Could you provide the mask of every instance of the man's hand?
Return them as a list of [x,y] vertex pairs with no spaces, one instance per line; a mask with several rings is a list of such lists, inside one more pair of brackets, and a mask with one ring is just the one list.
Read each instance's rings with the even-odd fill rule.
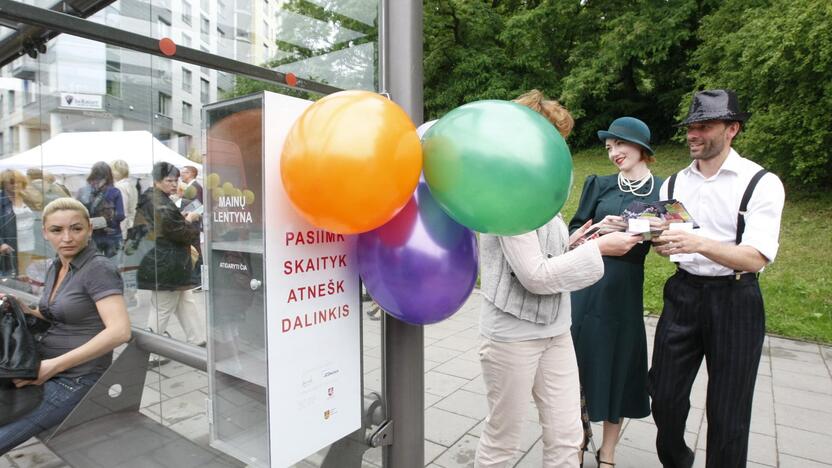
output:
[[658,254],[666,257],[673,254],[701,253],[705,245],[709,240],[706,238],[690,232],[682,230],[666,230],[661,235],[654,238],[653,243],[655,250]]
[[15,251],[14,250],[9,244],[3,243],[0,247],[0,253],[5,254],[9,254]]

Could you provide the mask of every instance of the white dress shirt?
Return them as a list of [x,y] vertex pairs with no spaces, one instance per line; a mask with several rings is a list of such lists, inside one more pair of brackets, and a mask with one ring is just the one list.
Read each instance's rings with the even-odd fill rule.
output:
[[[727,244],[735,245],[739,206],[743,195],[751,179],[762,167],[756,163],[740,156],[732,147],[728,156],[716,174],[707,178],[699,171],[696,160],[677,174],[673,197],[682,202],[701,228],[693,232],[701,236]],[[774,260],[778,251],[780,224],[785,195],[782,183],[776,175],[768,173],[761,178],[750,199],[745,217],[745,230],[740,244],[752,247],[761,253],[770,262]],[[733,274],[733,270],[711,260],[700,254],[694,254],[692,261],[680,263],[679,267],[692,274],[704,276],[723,276]],[[660,195],[662,200],[668,199],[668,178],[661,187]]]

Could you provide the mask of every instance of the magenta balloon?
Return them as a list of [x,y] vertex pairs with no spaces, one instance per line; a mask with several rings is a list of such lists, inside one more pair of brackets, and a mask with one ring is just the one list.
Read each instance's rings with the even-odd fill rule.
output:
[[460,308],[469,296],[476,282],[478,266],[476,239],[474,233],[447,216],[433,199],[425,182],[420,182],[415,193],[404,210],[382,227],[359,235],[358,246],[358,258],[359,272],[368,292],[387,313],[405,322],[416,325],[424,325],[438,322],[450,316]]

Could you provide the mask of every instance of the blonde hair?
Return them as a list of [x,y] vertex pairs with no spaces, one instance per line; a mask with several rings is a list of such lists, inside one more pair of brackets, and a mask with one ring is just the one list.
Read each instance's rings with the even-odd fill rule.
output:
[[548,99],[542,92],[536,89],[533,89],[516,98],[513,102],[523,105],[537,112],[543,116],[553,124],[561,135],[565,138],[570,134],[574,126],[574,120],[568,110],[557,101]]
[[68,197],[64,197],[53,200],[44,207],[42,215],[42,221],[45,227],[48,216],[58,211],[68,210],[80,213],[88,224],[90,221],[90,217],[87,208],[78,200]]
[[129,166],[127,162],[121,159],[111,161],[110,165],[115,179],[120,180],[125,178],[129,176]]
[[[27,178],[22,172],[11,169],[6,169],[0,175],[0,187],[16,208],[25,205],[31,207],[33,202],[30,196],[27,196],[27,189],[29,182]],[[15,184],[11,187],[9,186]]]
[[2,188],[5,190],[8,184],[14,182],[15,184],[15,192],[17,192],[12,195],[16,195],[25,189],[28,185],[28,180],[26,176],[19,171],[12,169],[8,169],[3,171],[0,175],[0,184],[2,184]]

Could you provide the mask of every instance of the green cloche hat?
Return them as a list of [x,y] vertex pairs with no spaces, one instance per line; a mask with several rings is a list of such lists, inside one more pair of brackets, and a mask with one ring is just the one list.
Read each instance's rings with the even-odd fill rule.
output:
[[633,117],[625,116],[614,120],[610,125],[608,131],[600,130],[596,133],[602,142],[609,138],[617,139],[630,142],[638,145],[644,148],[649,154],[654,155],[653,149],[649,146],[651,135],[649,127],[642,121]]

